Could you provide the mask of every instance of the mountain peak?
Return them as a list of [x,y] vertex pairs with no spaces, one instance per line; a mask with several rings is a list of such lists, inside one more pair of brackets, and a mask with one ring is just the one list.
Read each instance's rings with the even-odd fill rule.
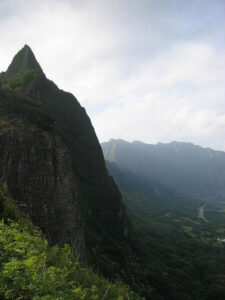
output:
[[25,44],[23,48],[15,55],[12,61],[5,74],[7,78],[9,78],[17,74],[21,71],[28,70],[36,70],[42,72],[43,72],[40,66],[35,57],[33,52],[29,46]]

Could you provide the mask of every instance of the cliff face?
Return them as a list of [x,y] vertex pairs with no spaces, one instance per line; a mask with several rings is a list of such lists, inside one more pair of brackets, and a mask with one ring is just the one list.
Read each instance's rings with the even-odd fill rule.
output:
[[103,154],[90,120],[86,113],[74,96],[61,90],[51,81],[47,79],[30,48],[26,45],[14,58],[7,71],[1,74],[0,81],[0,116],[2,121],[0,125],[0,162],[1,166],[0,175],[0,184],[7,184],[9,191],[22,211],[30,216],[35,224],[39,226],[47,235],[51,242],[61,244],[68,242],[78,250],[80,256],[85,256],[83,228],[80,215],[82,215],[86,237],[85,241],[88,246],[89,257],[93,257],[96,247],[101,248],[107,238],[109,244],[111,239],[122,240],[128,236],[128,223],[121,195],[112,178],[108,175],[105,165]]
[[72,168],[68,149],[60,136],[55,132],[46,131],[32,124],[25,124],[21,119],[7,120],[3,119],[0,123],[0,186],[7,188],[21,212],[32,219],[33,223],[41,229],[51,243],[62,246],[66,243],[71,245],[75,254],[78,256],[81,262],[85,262],[86,256],[83,226],[78,202],[77,189],[72,173]]
[[78,186],[78,191],[81,209],[85,220],[85,224],[89,224],[88,226],[101,228],[100,230],[117,238],[123,238],[126,225],[125,209],[122,201],[122,197],[112,178],[108,175],[101,147],[98,141],[93,127],[89,118],[84,109],[73,95],[61,90],[51,81],[47,79],[43,73],[37,73],[26,86],[22,86],[20,92],[25,96],[31,99],[36,103],[39,103],[54,121],[54,126],[61,134],[70,150],[70,155],[74,172],[74,176]]

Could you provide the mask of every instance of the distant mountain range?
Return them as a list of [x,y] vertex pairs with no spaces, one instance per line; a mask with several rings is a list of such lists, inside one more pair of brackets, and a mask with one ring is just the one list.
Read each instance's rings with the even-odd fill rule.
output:
[[160,184],[170,189],[191,194],[200,193],[204,195],[220,196],[221,197],[225,195],[225,153],[221,151],[217,151],[207,148],[203,148],[190,143],[178,142],[173,142],[166,144],[160,143],[156,145],[147,144],[136,141],[131,143],[123,140],[116,140],[112,139],[108,142],[101,143],[105,159],[109,162],[115,163],[122,173],[127,172],[136,176],[143,178],[149,182]]

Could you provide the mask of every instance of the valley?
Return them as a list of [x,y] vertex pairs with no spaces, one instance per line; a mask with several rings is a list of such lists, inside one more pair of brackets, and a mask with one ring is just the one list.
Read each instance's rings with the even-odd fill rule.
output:
[[[160,153],[156,149],[152,158],[154,145],[149,145],[150,150],[147,151],[148,145],[115,140],[103,145],[103,151],[106,159],[109,172],[114,178],[122,193],[131,220],[142,242],[143,248],[147,254],[145,258],[147,265],[146,270],[160,295],[166,299],[223,299],[225,292],[223,281],[225,270],[225,259],[224,255],[225,245],[223,241],[225,232],[225,215],[224,211],[225,199],[223,200],[222,189],[219,194],[206,192],[205,188],[213,183],[207,178],[203,179],[205,175],[199,179],[200,175],[195,172],[202,172],[201,168],[198,169],[195,146],[187,145],[190,159],[187,166],[187,149],[182,150],[186,145],[177,143],[176,154],[180,146],[180,156],[184,150],[185,159],[173,156],[173,145],[165,145],[165,149]],[[170,172],[176,172],[176,176],[180,175],[173,181],[169,178],[171,185],[169,185],[166,175]],[[161,176],[157,173],[154,179],[154,173],[149,167],[154,163],[154,169],[162,172]],[[180,182],[179,188],[174,188],[176,182]],[[202,158],[207,159],[202,148]],[[214,166],[211,171],[216,172],[218,177],[220,170],[213,171]],[[197,186],[201,180],[202,189]],[[178,169],[182,169],[184,173],[179,173]],[[221,153],[222,161],[225,154]],[[193,166],[189,165],[193,159]],[[202,166],[202,159],[198,163]],[[216,190],[215,186],[209,187]],[[169,163],[173,158],[173,164]],[[220,184],[217,180],[214,184]],[[217,153],[214,158],[218,159]],[[161,143],[160,148],[164,148]],[[198,152],[197,157],[201,156]]]

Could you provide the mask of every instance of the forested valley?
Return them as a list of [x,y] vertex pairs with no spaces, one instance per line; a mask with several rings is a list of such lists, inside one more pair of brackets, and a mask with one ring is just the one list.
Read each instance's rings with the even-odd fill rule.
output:
[[[225,295],[224,281],[225,267],[225,200],[221,188],[218,193],[214,192],[219,181],[210,182],[209,178],[212,174],[202,174],[209,179],[210,185],[214,183],[213,192],[199,189],[194,190],[194,184],[198,185],[203,180],[196,171],[203,172],[196,161],[203,165],[203,169],[207,167],[207,163],[214,164],[209,171],[214,172],[219,176],[220,172],[219,165],[224,164],[224,153],[220,152],[220,164],[216,161],[218,157],[216,151],[201,148],[193,145],[178,143],[165,145],[160,158],[160,151],[154,150],[159,158],[151,158],[150,150],[146,151],[147,145],[127,142],[118,140],[113,140],[102,145],[109,172],[114,178],[123,194],[123,198],[127,207],[129,216],[141,242],[146,256],[146,269],[152,284],[159,292],[162,299],[224,299]],[[173,162],[164,173],[171,171],[170,179],[176,186],[176,181],[173,181],[173,172],[178,174],[177,182],[184,183],[187,187],[189,183],[189,190],[175,189],[173,185],[166,184],[149,175],[154,173],[147,164],[155,164],[153,168],[162,168],[163,163],[168,166],[169,160]],[[179,173],[179,168],[183,168],[183,174]],[[142,161],[146,162],[142,170]],[[143,147],[145,152],[137,149]],[[221,177],[221,186],[224,181]],[[207,158],[208,151],[211,156]],[[163,173],[162,178],[167,178]],[[149,149],[155,146],[149,145]],[[212,162],[212,154],[215,162]],[[202,161],[198,159],[202,156]],[[189,176],[185,175],[189,171]],[[163,144],[158,146],[162,148]],[[196,158],[196,149],[198,153]]]

